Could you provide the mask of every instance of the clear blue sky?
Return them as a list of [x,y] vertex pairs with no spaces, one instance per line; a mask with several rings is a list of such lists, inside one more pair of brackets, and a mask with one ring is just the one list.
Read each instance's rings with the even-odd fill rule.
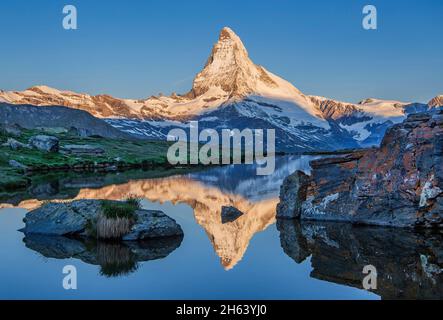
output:
[[[144,1],[100,0],[47,0],[33,1],[15,0],[0,2],[0,88],[6,90],[22,90],[33,85],[44,84],[58,88],[95,94],[106,93],[119,97],[143,98],[153,94],[174,92],[183,93],[190,89],[193,77],[203,66],[222,26],[229,26],[242,38],[254,62],[283,77],[308,94],[321,95],[353,102],[368,97],[414,101],[425,101],[443,92],[443,0],[437,0],[353,0],[317,1],[275,0],[271,1],[255,0],[189,0],[185,1],[149,0]],[[361,27],[362,9],[365,4],[375,4],[378,9],[378,31],[366,31]],[[65,4],[75,4],[78,10],[78,31],[67,31],[62,28],[62,9]]]

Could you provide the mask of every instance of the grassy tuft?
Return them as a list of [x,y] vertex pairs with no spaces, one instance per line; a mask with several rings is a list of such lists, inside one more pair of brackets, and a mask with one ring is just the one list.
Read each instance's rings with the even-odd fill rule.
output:
[[135,218],[135,213],[140,207],[140,201],[135,198],[130,198],[124,202],[108,201],[105,200],[101,202],[102,211],[104,216],[109,219],[116,219],[120,218],[133,219]]
[[[105,200],[101,202],[102,211],[97,220],[95,227],[97,237],[101,239],[118,239],[129,233],[136,218],[135,212],[141,208],[140,200],[134,197],[129,197],[126,201],[122,202],[110,201]],[[90,230],[89,233],[93,233]]]

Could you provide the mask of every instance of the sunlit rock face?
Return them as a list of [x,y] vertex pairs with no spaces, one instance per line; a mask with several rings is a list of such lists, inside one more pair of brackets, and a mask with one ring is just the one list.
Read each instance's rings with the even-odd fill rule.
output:
[[410,115],[405,121],[390,128],[383,139],[381,146],[377,148],[355,151],[345,155],[311,161],[312,173],[306,182],[302,182],[307,189],[302,198],[294,199],[296,190],[288,189],[281,195],[282,201],[301,201],[301,220],[344,221],[356,224],[378,225],[396,227],[443,228],[443,109],[435,109],[434,111]]
[[397,229],[370,227],[354,227],[348,224],[327,222],[317,222],[278,220],[277,225],[280,232],[281,245],[285,253],[297,263],[301,263],[309,257],[312,267],[311,277],[330,282],[363,289],[363,268],[368,265],[374,266],[377,271],[377,289],[372,291],[384,299],[443,299],[443,252],[441,245],[443,234],[427,232],[419,233],[404,229]]

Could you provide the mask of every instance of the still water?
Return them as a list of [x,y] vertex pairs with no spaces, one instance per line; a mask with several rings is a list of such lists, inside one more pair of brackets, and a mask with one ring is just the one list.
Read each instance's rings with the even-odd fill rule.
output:
[[[309,172],[309,156],[278,157],[275,172],[272,176],[257,176],[254,166],[240,165],[213,168],[203,171],[158,178],[143,178],[143,173],[108,176],[68,177],[52,177],[24,192],[1,196],[0,204],[0,299],[344,299],[443,298],[443,254],[441,234],[425,234],[402,230],[360,227],[330,223],[299,223],[275,220],[275,208],[278,202],[279,187],[286,176],[298,169]],[[142,198],[144,208],[161,210],[176,220],[183,227],[184,237],[137,243],[99,243],[74,239],[36,236],[26,237],[17,230],[24,226],[22,220],[26,212],[42,205],[45,200],[90,199],[125,199],[130,195]],[[377,289],[372,292],[362,290],[363,266],[373,264],[378,270]],[[64,275],[62,271],[67,264],[77,267],[78,290],[64,290],[62,284]],[[221,223],[221,206],[233,206],[244,214],[233,222]]]

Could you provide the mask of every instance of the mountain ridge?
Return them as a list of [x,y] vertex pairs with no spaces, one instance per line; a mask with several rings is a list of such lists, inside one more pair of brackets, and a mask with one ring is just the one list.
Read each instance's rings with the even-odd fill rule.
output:
[[[354,104],[318,96],[306,95],[290,83],[268,71],[263,67],[252,62],[242,41],[230,28],[225,27],[221,30],[218,40],[214,45],[203,69],[194,78],[192,89],[184,95],[152,96],[146,99],[121,99],[106,95],[91,95],[58,90],[45,86],[35,86],[21,92],[15,91],[0,91],[0,101],[16,104],[30,104],[40,106],[58,105],[86,111],[98,118],[104,118],[112,125],[119,129],[135,135],[161,139],[165,139],[169,130],[174,127],[184,127],[189,120],[203,121],[202,128],[213,128],[217,130],[224,128],[273,128],[277,130],[277,140],[282,139],[281,145],[289,143],[288,150],[299,151],[303,149],[331,149],[375,145],[380,142],[385,130],[390,126],[403,120],[409,113],[418,112],[443,104],[443,96],[436,96],[427,103],[408,103],[370,98]],[[312,148],[309,143],[305,139],[312,140]]]

